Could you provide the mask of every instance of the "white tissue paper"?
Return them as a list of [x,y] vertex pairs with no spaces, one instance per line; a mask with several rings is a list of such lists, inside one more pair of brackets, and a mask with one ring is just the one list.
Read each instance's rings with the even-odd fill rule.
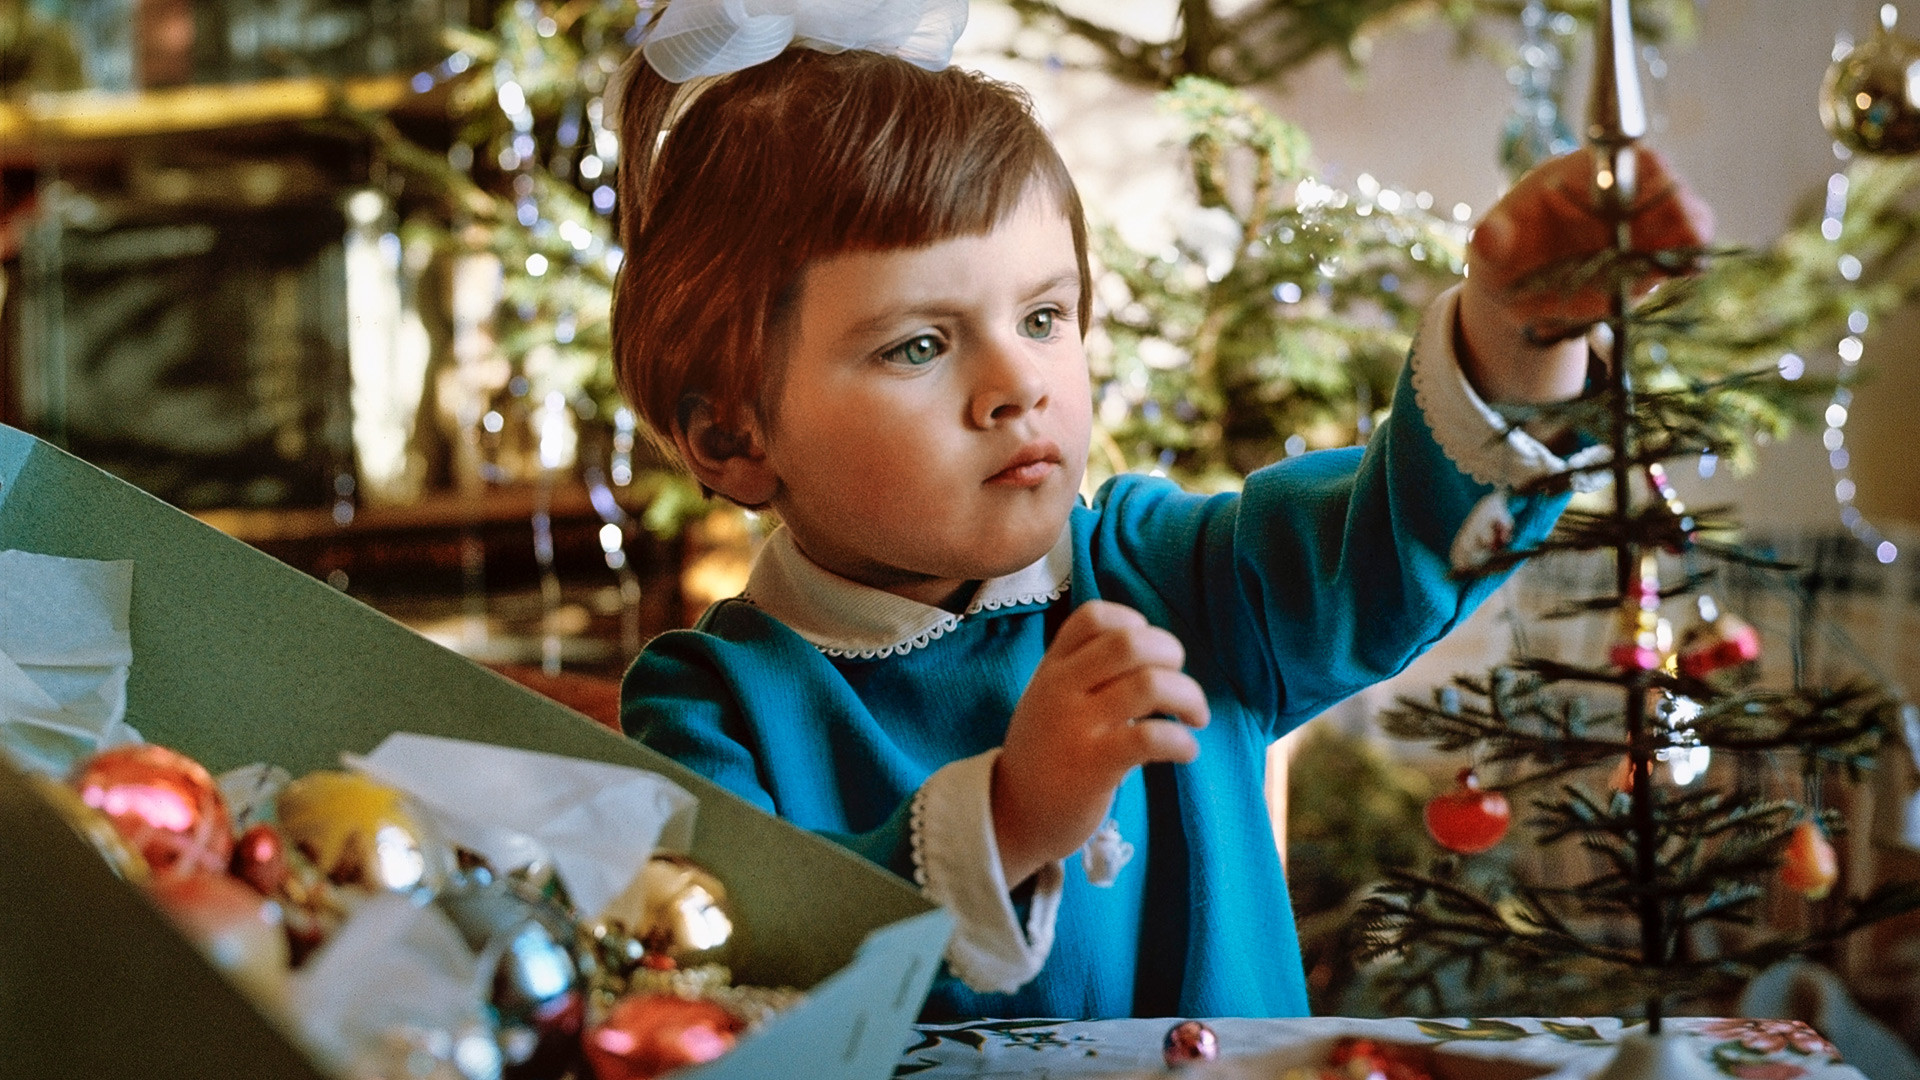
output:
[[0,745],[21,768],[63,778],[76,763],[100,749],[143,740],[124,722],[127,678],[132,659],[128,619],[133,569],[132,561],[97,561],[0,550]]
[[661,776],[635,768],[480,743],[408,733],[394,733],[365,757],[345,756],[347,766],[406,793],[450,842],[478,853],[503,874],[538,862],[551,865],[577,909],[589,919],[606,917],[608,906],[635,880],[657,848],[684,852],[691,844],[696,797]]
[[451,1033],[486,1030],[477,958],[439,907],[394,894],[383,894],[368,899],[291,980],[288,1012],[308,1045],[343,1075],[390,1032],[404,1028]]

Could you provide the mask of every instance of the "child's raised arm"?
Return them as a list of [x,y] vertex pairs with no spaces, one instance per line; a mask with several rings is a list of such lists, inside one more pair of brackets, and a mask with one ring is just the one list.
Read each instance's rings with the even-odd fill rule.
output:
[[[1584,149],[1545,162],[1521,178],[1476,227],[1468,249],[1469,272],[1459,302],[1458,355],[1463,370],[1479,394],[1489,402],[1522,404],[1571,399],[1581,393],[1586,375],[1585,329],[1606,316],[1608,297],[1599,290],[1545,291],[1526,288],[1528,277],[1556,262],[1602,251],[1613,244],[1612,227],[1592,209],[1593,157]],[[1711,210],[1650,149],[1637,149],[1641,201],[1630,231],[1634,250],[1649,251],[1704,246],[1713,231]],[[1640,292],[1653,287],[1655,277],[1639,283]]]

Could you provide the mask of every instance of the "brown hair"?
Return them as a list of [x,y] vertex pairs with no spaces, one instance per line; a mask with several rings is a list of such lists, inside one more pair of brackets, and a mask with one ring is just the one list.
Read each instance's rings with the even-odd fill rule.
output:
[[613,295],[612,342],[619,387],[668,449],[691,404],[708,402],[721,429],[738,432],[748,410],[765,424],[781,372],[777,354],[780,323],[803,269],[814,260],[854,250],[911,248],[989,231],[1015,209],[1034,182],[1057,197],[1071,225],[1081,271],[1080,331],[1086,331],[1091,291],[1083,211],[1071,178],[1020,89],[958,68],[930,72],[893,57],[858,50],[832,54],[792,47],[773,60],[721,78],[698,94],[660,139],[678,89],[634,57],[620,110],[619,226],[625,257]]

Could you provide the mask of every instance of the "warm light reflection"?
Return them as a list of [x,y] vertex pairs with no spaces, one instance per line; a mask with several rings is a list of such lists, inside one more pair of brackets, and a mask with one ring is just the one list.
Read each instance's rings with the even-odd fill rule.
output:
[[198,818],[198,805],[171,787],[133,784],[121,784],[107,789],[92,787],[83,792],[83,799],[87,804],[115,818],[134,817],[154,828],[174,832],[184,832],[193,828]]
[[690,947],[696,950],[705,950],[724,944],[730,937],[733,929],[731,921],[713,895],[698,885],[689,885],[676,905],[685,940]]
[[383,825],[376,831],[374,844],[376,865],[375,874],[382,885],[393,891],[405,891],[423,884],[427,871],[426,857],[414,835],[407,830],[395,825]]

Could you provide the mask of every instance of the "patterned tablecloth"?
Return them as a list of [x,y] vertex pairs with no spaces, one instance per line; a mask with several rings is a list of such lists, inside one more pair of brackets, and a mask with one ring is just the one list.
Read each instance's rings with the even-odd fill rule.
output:
[[[1619,1037],[1640,1027],[1610,1018],[1533,1019],[1366,1020],[1329,1017],[1291,1020],[1209,1019],[1220,1049],[1217,1061],[1178,1069],[1181,1080],[1281,1080],[1289,1069],[1323,1064],[1333,1043],[1344,1035],[1434,1048],[1434,1080],[1584,1080],[1607,1066]],[[944,1080],[955,1078],[1046,1080],[1142,1080],[1168,1077],[1161,1044],[1173,1020],[1056,1021],[1024,1019],[919,1026],[920,1039],[904,1052],[893,1079]],[[1755,1080],[1866,1080],[1860,1071],[1841,1062],[1832,1044],[1797,1020],[1669,1018],[1663,1029],[1683,1037],[1706,1065],[1705,1075]]]

